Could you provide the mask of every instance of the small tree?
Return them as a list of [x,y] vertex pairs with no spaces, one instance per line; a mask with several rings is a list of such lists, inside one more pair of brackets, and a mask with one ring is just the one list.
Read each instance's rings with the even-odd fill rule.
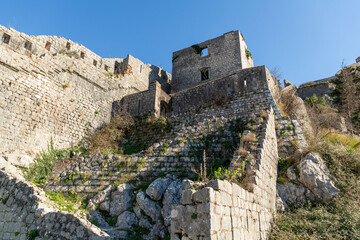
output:
[[360,106],[360,98],[358,94],[359,93],[358,88],[359,88],[358,77],[356,73],[356,68],[346,67],[343,61],[342,65],[342,69],[338,75],[337,73],[336,79],[332,81],[336,86],[335,90],[334,90],[332,95],[334,99],[334,102],[338,104],[340,108],[339,109],[349,124],[349,128],[352,134],[354,130],[353,127],[353,118],[359,110]]

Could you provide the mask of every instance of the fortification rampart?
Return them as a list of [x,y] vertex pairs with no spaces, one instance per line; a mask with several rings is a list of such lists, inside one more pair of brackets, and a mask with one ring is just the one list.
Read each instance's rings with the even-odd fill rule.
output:
[[[172,77],[160,68],[143,63],[139,60],[129,55],[126,59],[103,59],[84,47],[69,40],[63,38],[47,36],[31,36],[9,29],[0,26],[0,35],[2,39],[0,46],[0,129],[1,137],[0,158],[4,158],[16,165],[27,166],[36,152],[46,148],[52,137],[56,147],[63,148],[79,142],[90,132],[108,122],[111,117],[111,103],[115,100],[132,93],[147,90],[150,82],[158,80],[169,82]],[[120,74],[115,73],[115,61],[122,64]]]
[[182,239],[186,238],[193,239],[267,239],[268,233],[275,209],[276,186],[277,170],[277,140],[275,130],[275,119],[272,110],[269,115],[263,131],[263,137],[260,141],[259,154],[260,157],[252,170],[254,173],[252,181],[253,185],[253,192],[249,192],[242,188],[237,184],[219,180],[210,181],[206,187],[196,192],[194,189],[189,189],[182,192],[181,200],[181,204],[173,206],[171,214],[171,239]]
[[304,101],[307,97],[311,98],[314,94],[318,97],[322,97],[326,96],[329,97],[334,89],[335,89],[335,85],[330,82],[336,77],[331,77],[323,79],[312,82],[305,83],[301,85],[297,88],[296,94],[302,98]]
[[280,114],[275,99],[279,94],[277,86],[265,66],[258,66],[240,70],[228,76],[210,81],[205,82],[194,87],[187,89],[168,95],[159,84],[150,86],[148,91],[141,92],[126,96],[119,101],[113,102],[113,117],[126,111],[132,115],[138,115],[150,113],[154,116],[167,116],[178,115],[182,113],[195,112],[199,112],[199,110],[212,104],[220,106],[227,102],[233,100],[239,105],[243,105],[232,110],[239,115],[245,115],[251,112],[257,112],[264,110],[264,106],[268,107],[272,106],[278,117]]
[[[205,106],[210,103],[216,102],[221,105],[222,102],[233,98],[236,96],[244,96],[244,107],[237,110],[243,109],[244,112],[251,111],[257,112],[264,105],[269,106],[269,105],[273,106],[276,110],[278,112],[276,104],[273,97],[269,83],[272,79],[264,65],[256,67],[240,70],[233,74],[220,79],[216,79],[182,91],[170,95],[172,98],[170,103],[173,115],[188,111],[193,111],[202,106]],[[251,95],[258,96],[253,98]]]

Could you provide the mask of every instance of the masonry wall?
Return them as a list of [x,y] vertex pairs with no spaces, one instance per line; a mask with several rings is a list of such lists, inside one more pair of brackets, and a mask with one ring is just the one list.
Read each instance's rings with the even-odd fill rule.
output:
[[181,205],[177,205],[173,206],[171,214],[171,239],[262,239],[267,239],[275,209],[277,166],[277,142],[275,130],[275,118],[271,110],[264,128],[264,136],[260,141],[259,153],[260,157],[253,169],[254,175],[252,182],[254,186],[253,192],[249,192],[242,188],[238,185],[227,181],[215,180],[209,182],[206,187],[198,191],[190,189],[182,192]]
[[78,215],[70,213],[58,211],[53,208],[46,197],[44,191],[34,185],[23,180],[21,176],[13,176],[0,170],[0,238],[5,240],[16,239],[26,240],[32,230],[37,230],[41,239],[109,239],[107,234]]
[[171,110],[172,114],[177,114],[188,111],[195,111],[199,108],[215,102],[216,104],[220,105],[228,100],[237,99],[236,101],[243,101],[243,107],[236,110],[246,112],[256,111],[265,106],[273,106],[273,107],[278,115],[278,110],[272,94],[272,85],[270,84],[273,80],[269,76],[268,71],[264,65],[256,67],[240,70],[226,77],[204,83],[192,88],[175,93],[171,95]]
[[[52,137],[56,147],[65,148],[82,140],[88,133],[110,121],[111,115],[111,105],[114,100],[133,93],[148,90],[149,82],[159,80],[164,76],[168,76],[167,81],[172,77],[160,68],[150,65],[141,63],[141,61],[129,55],[126,59],[104,59],[82,46],[64,38],[52,36],[31,36],[0,26],[0,72],[0,158],[3,158],[16,165],[27,166],[38,151],[46,149]],[[132,69],[142,65],[141,70],[124,72],[118,75],[113,74],[115,62],[121,63],[126,60],[127,64],[122,66]],[[27,40],[32,44],[30,49],[23,47]],[[46,48],[47,43],[50,43],[50,48]],[[84,58],[80,57],[83,51]]]
[[209,79],[204,81],[209,81],[227,76],[243,68],[252,67],[252,60],[244,59],[245,48],[246,46],[243,40],[243,38],[239,31],[232,31],[221,36],[198,44],[199,48],[208,48],[208,56],[202,56],[195,51],[193,47],[189,47],[175,52],[173,53],[172,84],[172,92],[175,93],[182,90],[193,87],[202,83],[200,70],[207,68],[209,72]]
[[311,98],[314,94],[318,97],[330,96],[330,95],[335,88],[334,84],[332,84],[328,82],[321,82],[319,83],[315,83],[312,85],[301,87],[297,88],[296,94],[302,98],[304,101],[307,97]]
[[112,116],[115,117],[116,115],[128,113],[134,116],[137,115],[149,114],[152,116],[159,117],[161,114],[161,104],[165,105],[167,112],[171,109],[167,106],[170,100],[170,96],[162,89],[161,85],[158,81],[150,82],[149,89],[146,91],[140,92],[123,97],[120,101],[114,101],[112,105]]

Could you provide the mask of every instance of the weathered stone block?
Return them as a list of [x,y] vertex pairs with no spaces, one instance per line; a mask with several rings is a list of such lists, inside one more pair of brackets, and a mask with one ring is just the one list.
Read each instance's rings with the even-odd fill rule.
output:
[[195,190],[191,189],[187,189],[183,191],[182,192],[181,198],[180,200],[181,204],[185,205],[192,204],[193,195],[195,192]]

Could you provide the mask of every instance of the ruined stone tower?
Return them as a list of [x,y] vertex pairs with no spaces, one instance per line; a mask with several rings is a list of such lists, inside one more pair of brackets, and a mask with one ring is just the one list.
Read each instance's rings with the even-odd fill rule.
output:
[[207,81],[218,79],[230,75],[236,71],[254,66],[253,64],[253,60],[247,47],[244,36],[238,31],[232,31],[213,39],[211,39],[184,49],[174,52],[172,60],[173,64],[172,73],[173,77],[172,82],[172,94],[195,86]]

